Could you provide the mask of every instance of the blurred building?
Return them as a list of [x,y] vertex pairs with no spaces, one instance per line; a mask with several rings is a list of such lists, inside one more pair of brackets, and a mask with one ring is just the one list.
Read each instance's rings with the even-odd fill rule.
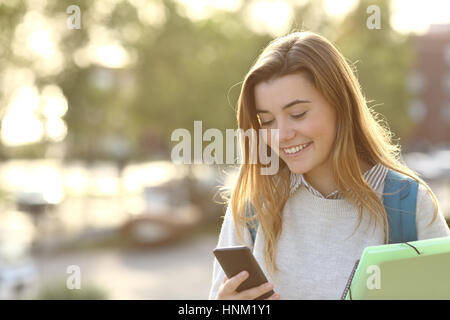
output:
[[441,145],[446,147],[450,147],[450,24],[441,24],[437,25],[432,25],[427,34],[413,37],[415,59],[413,69],[408,79],[408,86],[412,96],[409,108],[410,117],[415,121],[416,126],[407,139],[409,143],[408,149],[415,151],[428,151],[430,145]]

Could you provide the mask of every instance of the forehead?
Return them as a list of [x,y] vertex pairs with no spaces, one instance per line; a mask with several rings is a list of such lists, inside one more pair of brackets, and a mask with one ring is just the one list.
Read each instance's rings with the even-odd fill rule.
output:
[[306,77],[300,74],[293,74],[289,75],[286,75],[272,80],[259,83],[255,85],[254,92],[256,109],[269,110],[281,109],[285,105],[296,99],[307,100],[312,100],[315,94],[315,89]]

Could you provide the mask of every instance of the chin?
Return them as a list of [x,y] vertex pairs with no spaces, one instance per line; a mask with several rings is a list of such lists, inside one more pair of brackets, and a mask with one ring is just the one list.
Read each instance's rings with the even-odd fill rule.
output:
[[295,174],[304,174],[311,170],[308,168],[304,166],[292,164],[287,163],[287,165],[290,171]]

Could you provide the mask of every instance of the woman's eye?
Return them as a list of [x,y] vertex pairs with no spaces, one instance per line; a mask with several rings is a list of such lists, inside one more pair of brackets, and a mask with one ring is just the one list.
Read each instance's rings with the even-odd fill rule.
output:
[[269,125],[274,121],[272,120],[269,121],[261,122],[261,126],[264,126]]
[[298,119],[304,116],[307,112],[303,112],[302,114],[290,115],[293,117],[291,118]]

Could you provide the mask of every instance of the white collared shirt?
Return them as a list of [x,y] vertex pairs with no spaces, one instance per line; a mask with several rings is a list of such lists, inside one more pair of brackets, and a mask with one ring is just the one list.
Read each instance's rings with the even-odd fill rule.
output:
[[[292,195],[297,189],[301,184],[304,184],[308,191],[320,198],[327,199],[343,199],[343,196],[338,189],[326,196],[324,196],[307,182],[303,174],[295,174],[291,172],[291,189],[290,194]],[[388,168],[384,166],[380,163],[378,163],[363,174],[363,177],[371,188],[376,191],[382,182],[383,183],[386,177],[388,170]]]

